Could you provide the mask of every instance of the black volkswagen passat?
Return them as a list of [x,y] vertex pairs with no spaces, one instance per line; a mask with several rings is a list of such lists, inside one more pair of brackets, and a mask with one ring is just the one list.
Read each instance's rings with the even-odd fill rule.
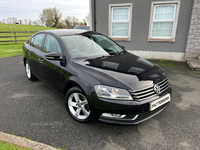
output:
[[66,109],[72,118],[80,122],[86,122],[94,117],[103,122],[129,125],[133,124],[137,124],[150,118],[161,112],[163,110],[168,106],[171,99],[171,94],[172,88],[164,71],[156,65],[144,59],[134,55],[125,50],[124,47],[119,45],[104,35],[92,31],[80,30],[61,29],[59,30],[50,30],[38,32],[32,36],[28,42],[24,43],[23,48],[23,58],[26,74],[29,80],[33,80],[37,78],[43,81],[64,97],[66,102]]

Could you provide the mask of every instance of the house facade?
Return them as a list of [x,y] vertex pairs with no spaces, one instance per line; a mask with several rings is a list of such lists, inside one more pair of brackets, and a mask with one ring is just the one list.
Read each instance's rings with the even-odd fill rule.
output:
[[125,49],[132,53],[144,58],[151,59],[160,59],[167,60],[184,61],[188,58],[193,58],[200,55],[200,0],[90,0],[90,8],[91,20],[90,22],[91,30],[102,33],[106,35],[111,38],[119,44],[125,47]]

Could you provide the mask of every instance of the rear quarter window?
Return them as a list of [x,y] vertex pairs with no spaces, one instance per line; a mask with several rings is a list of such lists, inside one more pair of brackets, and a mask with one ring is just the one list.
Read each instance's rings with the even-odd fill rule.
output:
[[30,41],[30,45],[33,46],[33,43],[35,36],[31,38]]

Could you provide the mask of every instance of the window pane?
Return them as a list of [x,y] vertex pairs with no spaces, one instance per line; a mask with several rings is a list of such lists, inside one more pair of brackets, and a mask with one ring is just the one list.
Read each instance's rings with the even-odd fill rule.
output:
[[34,47],[40,49],[42,44],[43,39],[45,34],[39,34],[35,36],[33,44]]
[[161,13],[167,13],[168,11],[168,6],[158,6],[161,7]]
[[33,45],[34,40],[35,36],[33,37],[32,38],[30,44],[31,45]]
[[118,20],[118,16],[117,15],[113,15],[113,20]]
[[174,15],[174,13],[175,5],[169,6],[171,5],[161,5],[153,7],[155,8],[154,19],[155,20],[167,20],[171,19],[169,20],[173,19]]
[[118,15],[118,20],[124,20],[124,16],[122,15]]
[[43,50],[46,52],[55,52],[59,54],[61,54],[61,49],[59,44],[56,38],[51,35],[47,35],[44,46]]
[[175,6],[169,6],[168,9],[169,9],[169,13],[174,13]]
[[170,30],[166,30],[165,33],[166,38],[167,37],[171,37],[172,31]]
[[113,20],[115,21],[119,21],[117,20],[124,21],[122,20],[127,21],[129,20],[128,16],[129,18],[129,8],[119,7],[118,8],[116,7],[114,8],[113,9]]
[[167,19],[168,18],[169,19],[173,19],[174,13],[168,13]]
[[173,22],[154,22],[153,24],[152,33],[152,37],[172,37]]
[[160,13],[157,13],[156,15],[155,13],[154,20],[158,20],[160,17]]
[[157,34],[157,30],[153,30],[152,33],[152,37],[157,37],[158,33]]
[[123,8],[123,10],[124,14],[128,15],[129,11],[129,9],[127,8]]
[[117,8],[118,11],[117,12],[118,15],[123,15],[123,8]]
[[129,23],[112,23],[112,36],[128,36],[129,30]]
[[155,13],[158,14],[160,13],[161,9],[160,7],[156,6],[155,7]]

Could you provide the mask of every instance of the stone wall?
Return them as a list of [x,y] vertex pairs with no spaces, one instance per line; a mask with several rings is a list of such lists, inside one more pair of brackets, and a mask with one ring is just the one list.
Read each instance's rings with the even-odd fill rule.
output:
[[186,59],[191,58],[197,58],[195,57],[200,56],[200,0],[194,0],[192,14],[190,23],[190,27],[188,35],[187,43],[186,48]]

